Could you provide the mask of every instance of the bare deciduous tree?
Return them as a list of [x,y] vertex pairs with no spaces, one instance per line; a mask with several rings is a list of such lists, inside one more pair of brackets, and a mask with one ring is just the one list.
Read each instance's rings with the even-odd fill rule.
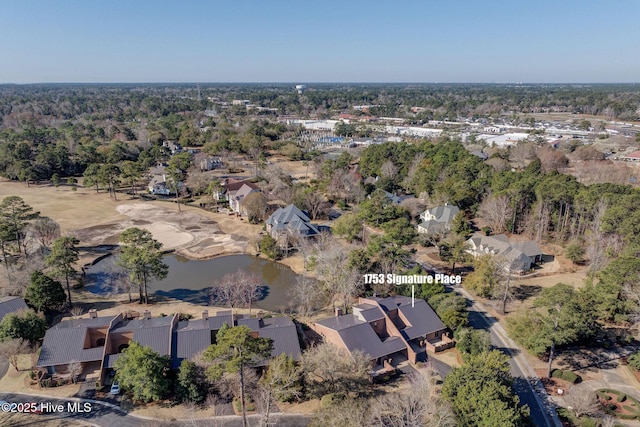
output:
[[479,207],[478,216],[482,218],[492,230],[495,234],[506,232],[508,223],[513,214],[513,210],[510,204],[509,198],[505,195],[496,196],[492,195],[488,195],[483,201]]
[[455,417],[451,408],[435,391],[431,383],[431,378],[426,378],[420,374],[415,374],[409,377],[410,385],[410,392],[388,393],[371,405],[371,419],[372,425],[395,427],[420,427],[427,426],[452,427],[457,425]]
[[600,406],[594,392],[586,387],[573,387],[564,398],[566,403],[570,406],[576,417],[580,417],[584,415],[592,416],[598,414],[600,411]]
[[423,199],[415,198],[410,198],[403,200],[400,204],[408,210],[412,218],[416,218],[425,210],[426,204]]
[[528,142],[522,142],[510,149],[509,157],[510,161],[514,163],[517,168],[524,168],[529,160],[535,159],[535,151],[536,147],[534,143]]
[[243,306],[249,309],[249,316],[251,316],[251,312],[253,303],[257,301],[261,297],[262,293],[262,282],[260,278],[254,274],[250,274],[244,273],[243,281],[239,289],[239,293],[241,300]]
[[42,251],[49,247],[54,240],[61,236],[59,224],[52,219],[47,217],[42,217],[35,220],[31,225],[33,236],[40,246]]
[[76,383],[83,370],[83,367],[81,362],[74,360],[72,360],[67,366],[68,372],[70,376],[73,383]]
[[422,152],[418,152],[411,163],[406,176],[403,182],[403,187],[408,188],[412,188],[413,182],[416,175],[419,169],[421,164],[425,157],[425,154]]
[[322,195],[317,191],[312,191],[304,196],[304,205],[310,216],[313,221],[317,219],[324,214],[327,208],[327,203]]
[[18,366],[19,356],[30,352],[29,342],[25,340],[20,338],[11,339],[0,342],[0,355],[6,357],[11,365],[18,371]]
[[129,302],[133,302],[131,292],[139,286],[131,281],[129,273],[123,268],[114,263],[113,265],[107,268],[105,272],[106,273],[103,282],[104,286],[109,289],[114,293],[122,293],[126,292],[128,294]]
[[357,270],[343,266],[343,272],[341,280],[338,283],[337,290],[342,300],[344,312],[346,313],[350,304],[352,299],[358,295],[363,287],[363,277]]
[[567,166],[568,160],[566,156],[560,151],[554,149],[548,146],[539,147],[536,153],[537,156],[540,160],[542,172],[549,173],[565,167]]
[[335,310],[335,305],[337,298],[340,294],[342,283],[350,274],[345,267],[348,259],[348,253],[345,249],[338,245],[334,245],[318,253],[318,271],[322,280],[324,281],[327,292],[332,304],[332,309]]
[[84,312],[83,308],[77,305],[74,305],[71,309],[70,311],[73,317],[77,318],[81,316],[82,316],[83,312]]
[[346,392],[356,392],[364,387],[368,383],[371,364],[368,356],[356,351],[350,354],[326,342],[310,349],[303,354],[301,364],[308,388],[317,396],[321,396],[327,393]]
[[324,298],[324,293],[322,287],[322,283],[312,278],[304,276],[298,276],[296,285],[290,289],[289,293],[292,305],[297,313],[305,317],[310,315],[322,306]]
[[232,318],[232,322],[234,319],[234,309],[242,306],[246,306],[250,309],[253,302],[258,299],[261,282],[257,276],[242,271],[238,271],[234,273],[227,274],[215,282],[211,290],[210,299],[211,304],[219,303],[228,305],[231,310]]
[[252,192],[246,196],[242,202],[243,209],[245,209],[250,222],[255,223],[261,222],[265,219],[268,207],[266,196],[260,192]]
[[382,165],[380,171],[382,176],[391,180],[395,179],[398,173],[398,168],[392,161],[388,159]]

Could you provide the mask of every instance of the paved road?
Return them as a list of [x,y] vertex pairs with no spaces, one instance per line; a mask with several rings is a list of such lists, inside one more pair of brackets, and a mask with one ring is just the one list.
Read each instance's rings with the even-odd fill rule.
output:
[[[488,314],[482,305],[475,300],[465,289],[458,285],[454,287],[447,286],[449,291],[453,291],[465,297],[472,304],[468,308],[470,326],[479,329],[489,330],[492,345],[510,356],[510,371],[514,378],[514,390],[519,397],[521,403],[529,405],[532,422],[538,427],[563,427],[555,411],[555,404],[549,400],[548,396],[542,385],[516,344],[511,340],[497,320]],[[422,263],[423,268],[430,272],[443,273],[433,266],[426,263]]]
[[521,403],[529,405],[532,421],[538,427],[562,427],[561,423],[555,412],[555,404],[550,401],[539,380],[517,346],[508,336],[496,319],[489,315],[480,304],[476,301],[463,289],[457,288],[456,292],[466,297],[473,304],[468,308],[470,326],[475,328],[488,330],[490,334],[492,345],[496,348],[504,352],[511,357],[510,361],[511,373],[514,378],[514,390],[518,394]]
[[[112,405],[107,405],[91,400],[91,411],[83,413],[66,412],[67,403],[79,402],[81,399],[62,399],[43,397],[14,393],[0,393],[0,399],[12,403],[39,402],[49,402],[55,405],[63,405],[65,411],[58,414],[46,413],[39,415],[45,419],[72,419],[98,426],[111,427],[115,426],[120,427],[169,427],[178,426],[201,427],[217,426],[224,427],[242,427],[242,421],[238,416],[224,416],[213,419],[172,421],[162,421],[143,418],[131,415]],[[277,427],[306,427],[311,420],[308,416],[293,414],[275,414],[272,419],[277,421]],[[258,426],[259,416],[249,416],[249,426]]]

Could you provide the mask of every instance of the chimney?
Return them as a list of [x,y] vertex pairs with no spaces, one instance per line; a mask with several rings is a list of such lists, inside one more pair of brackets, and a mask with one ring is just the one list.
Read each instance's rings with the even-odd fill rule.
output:
[[338,317],[343,315],[343,311],[342,308],[336,308],[335,311],[335,316]]
[[204,310],[202,313],[202,319],[206,321],[206,319],[207,321],[209,317],[208,314],[208,310]]
[[89,313],[89,317],[92,318],[90,319],[97,318],[97,310],[95,309],[90,309],[88,313]]
[[143,319],[147,319],[145,320],[151,319],[151,314],[149,310],[145,310],[143,313]]

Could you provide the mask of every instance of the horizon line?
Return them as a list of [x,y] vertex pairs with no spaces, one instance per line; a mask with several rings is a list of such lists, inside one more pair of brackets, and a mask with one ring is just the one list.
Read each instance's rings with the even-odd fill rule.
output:
[[577,81],[553,82],[525,82],[527,81],[501,82],[496,81],[490,82],[486,81],[482,82],[462,81],[421,81],[322,81],[217,81],[137,81],[103,82],[97,81],[91,82],[73,81],[49,82],[44,81],[40,82],[25,82],[21,83],[9,82],[1,82],[0,86],[5,86],[10,85],[17,86],[40,85],[96,85],[139,84],[148,85],[211,84],[219,85],[226,84],[236,85],[251,84],[274,85],[299,84],[317,84],[321,85],[340,84],[356,84],[361,85],[365,84],[380,85],[388,84],[389,85],[409,84],[426,85],[635,85],[640,84],[640,81],[597,82]]

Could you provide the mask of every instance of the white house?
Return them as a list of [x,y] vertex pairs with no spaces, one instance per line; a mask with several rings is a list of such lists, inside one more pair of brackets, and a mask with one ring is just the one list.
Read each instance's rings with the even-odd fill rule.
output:
[[450,230],[452,220],[460,211],[458,207],[446,204],[445,205],[432,208],[426,210],[420,214],[420,218],[422,221],[417,227],[418,233],[426,234],[446,232]]
[[484,255],[499,256],[504,258],[508,263],[508,271],[522,273],[531,269],[533,264],[542,260],[542,251],[535,241],[512,242],[503,234],[492,236],[487,236],[478,232],[467,241],[469,249],[466,251],[475,257]]

